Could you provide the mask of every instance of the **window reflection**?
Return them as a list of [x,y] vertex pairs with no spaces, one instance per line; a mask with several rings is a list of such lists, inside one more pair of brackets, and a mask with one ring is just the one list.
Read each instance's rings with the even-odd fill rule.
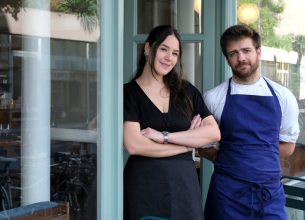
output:
[[[98,89],[97,77],[99,53],[98,49],[99,33],[98,25],[99,16],[97,10],[99,1],[87,1],[81,5],[76,1],[9,1],[0,3],[0,182],[0,220],[2,217],[3,211],[43,201],[48,201],[47,206],[42,205],[40,210],[33,209],[33,212],[45,214],[44,209],[50,205],[56,215],[62,215],[63,219],[67,219],[67,214],[72,220],[85,219],[96,219],[97,209],[96,210],[97,190],[96,178],[97,170],[96,161],[97,145],[96,131],[99,118],[97,109]],[[53,216],[44,216],[50,218]]]
[[51,115],[51,119],[52,127],[65,128],[87,129],[88,123],[97,115],[96,102],[97,64],[96,49],[96,43],[90,43],[61,40],[51,40],[51,93],[52,100],[51,103],[52,108]]

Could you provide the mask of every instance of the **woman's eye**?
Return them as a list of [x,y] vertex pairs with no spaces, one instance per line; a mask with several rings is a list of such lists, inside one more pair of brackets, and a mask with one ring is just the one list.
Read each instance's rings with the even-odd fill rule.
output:
[[178,54],[177,53],[173,53],[174,56],[178,56]]
[[165,48],[161,48],[162,51],[166,51],[166,49]]

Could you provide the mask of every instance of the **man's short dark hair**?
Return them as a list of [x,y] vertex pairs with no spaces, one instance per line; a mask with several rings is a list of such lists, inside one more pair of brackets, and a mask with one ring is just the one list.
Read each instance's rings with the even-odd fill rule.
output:
[[220,40],[220,44],[222,49],[222,51],[225,57],[228,58],[226,48],[229,43],[229,42],[236,41],[246,38],[251,38],[254,46],[256,50],[261,47],[261,41],[260,36],[257,31],[256,31],[252,28],[246,25],[236,25],[229,27],[222,35]]

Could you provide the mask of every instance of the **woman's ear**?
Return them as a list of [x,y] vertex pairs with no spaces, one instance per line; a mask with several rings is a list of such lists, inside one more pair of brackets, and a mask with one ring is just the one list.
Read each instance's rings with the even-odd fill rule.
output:
[[146,55],[146,56],[150,56],[150,47],[148,42],[145,43],[144,51]]

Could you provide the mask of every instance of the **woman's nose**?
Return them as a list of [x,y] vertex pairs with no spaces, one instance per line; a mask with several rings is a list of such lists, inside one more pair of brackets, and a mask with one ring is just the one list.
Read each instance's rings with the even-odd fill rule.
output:
[[171,60],[172,56],[173,55],[169,52],[165,54],[167,55],[164,57],[168,60]]

